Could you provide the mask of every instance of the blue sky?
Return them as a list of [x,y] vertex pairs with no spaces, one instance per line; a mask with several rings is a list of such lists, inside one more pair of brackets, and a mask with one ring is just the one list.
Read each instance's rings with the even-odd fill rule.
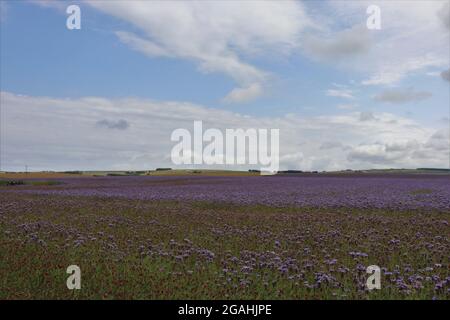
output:
[[4,63],[2,73],[4,90],[35,95],[44,95],[61,97],[104,96],[110,97],[135,96],[166,100],[190,100],[210,103],[225,90],[232,87],[229,79],[217,74],[202,75],[197,72],[194,65],[186,61],[169,59],[149,59],[140,53],[130,50],[126,45],[119,43],[113,32],[121,22],[97,12],[89,7],[83,7],[82,13],[83,29],[78,31],[70,31],[65,26],[67,16],[59,11],[41,7],[22,1],[8,3],[8,16],[2,24],[2,41],[4,45],[1,58]]
[[[433,134],[448,129],[449,103],[449,83],[444,76],[448,67],[449,10],[448,1],[413,1],[406,7],[403,1],[390,3],[380,1],[383,26],[381,30],[366,30],[366,2],[314,1],[254,2],[241,7],[226,5],[220,9],[212,3],[172,1],[170,6],[158,1],[113,2],[91,1],[60,2],[48,1],[2,1],[1,30],[1,91],[10,97],[23,95],[31,98],[79,101],[91,97],[106,99],[113,104],[124,99],[135,99],[141,102],[145,111],[145,102],[184,104],[211,110],[211,120],[218,114],[248,116],[253,122],[287,118],[311,123],[323,118],[358,117],[369,114],[376,120],[391,116],[400,123],[410,121],[420,128],[421,132],[409,132],[392,129],[400,137],[382,135],[388,129],[378,124],[379,137],[355,136],[354,129],[343,128],[343,145],[349,144],[343,157],[346,161],[329,161],[324,170],[349,167],[414,166],[414,158],[402,163],[401,156],[389,156],[386,150],[397,141],[404,143],[407,136],[421,145],[430,145]],[[5,141],[2,156],[11,169],[21,166],[16,158],[20,151],[6,152],[26,145],[27,137],[11,137],[6,124],[3,134]],[[65,7],[76,2],[82,10],[82,30],[67,30]],[[318,168],[310,163],[324,156],[307,148],[300,158],[286,166]],[[119,163],[100,162],[99,166],[133,168],[138,165],[122,159]],[[361,156],[359,162],[350,161],[361,146],[368,146],[368,158]],[[39,159],[39,168],[62,167],[67,159],[48,164]],[[445,165],[445,151],[441,148],[442,156],[440,162],[421,160],[417,164]],[[297,144],[289,142],[287,155],[298,153]],[[4,97],[5,112],[10,115],[8,100]],[[114,115],[118,119],[126,118],[127,108],[123,106],[124,115]],[[379,144],[383,145],[380,163],[377,152]],[[29,154],[31,161],[45,156]],[[84,168],[89,160],[77,158]],[[332,139],[334,134],[327,132],[324,139]],[[163,155],[158,162],[165,164]],[[144,152],[134,148],[131,152]],[[426,153],[421,149],[415,153]]]

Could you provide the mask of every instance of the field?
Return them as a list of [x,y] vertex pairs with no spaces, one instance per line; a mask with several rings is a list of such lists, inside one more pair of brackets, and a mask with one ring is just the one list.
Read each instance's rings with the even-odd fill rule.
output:
[[[277,176],[177,175],[172,173],[152,176],[95,176],[68,175],[20,176],[26,183],[18,185],[0,184],[0,299],[302,299],[450,299],[450,232],[450,176],[425,174],[301,174]],[[68,290],[66,286],[66,267],[74,264],[81,268],[82,290]],[[366,287],[366,267],[374,264],[381,268],[381,289],[369,291]]]

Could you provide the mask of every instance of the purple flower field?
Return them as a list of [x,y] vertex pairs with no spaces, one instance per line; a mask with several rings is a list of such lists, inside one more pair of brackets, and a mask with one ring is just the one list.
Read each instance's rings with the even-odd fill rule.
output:
[[[0,187],[0,257],[0,298],[20,298],[221,299],[447,299],[450,295],[449,235],[450,205],[450,177],[443,175],[348,175],[250,176],[246,177],[180,176],[86,177],[57,179],[61,184],[42,183]],[[75,292],[67,290],[65,269],[72,264],[80,265],[83,277],[83,289]],[[368,265],[378,265],[381,270],[381,289],[369,291],[366,287]]]
[[44,189],[44,190],[32,188],[21,192],[55,195],[76,196],[121,197],[130,199],[145,200],[164,200],[228,202],[240,205],[259,204],[281,207],[286,206],[317,207],[347,207],[364,209],[369,208],[413,209],[427,209],[446,210],[450,209],[450,176],[442,176],[378,175],[376,176],[318,176],[281,176],[219,177],[204,176],[190,177],[103,177],[71,179],[63,179],[64,185]]

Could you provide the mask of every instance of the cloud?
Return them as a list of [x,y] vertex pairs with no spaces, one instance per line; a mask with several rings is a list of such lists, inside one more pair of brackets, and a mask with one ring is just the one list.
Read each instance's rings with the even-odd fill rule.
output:
[[406,89],[393,89],[384,91],[378,94],[374,98],[374,100],[381,102],[389,103],[394,104],[401,104],[411,102],[415,102],[423,100],[428,98],[432,96],[431,92],[423,91],[416,91],[410,87]]
[[429,138],[429,139],[425,144],[424,146],[432,150],[436,150],[445,151],[449,149],[449,134],[448,130],[442,129],[437,131]]
[[128,45],[133,49],[141,52],[149,56],[154,57],[174,57],[171,53],[164,48],[152,42],[152,41],[141,38],[132,33],[127,32],[123,31],[118,31],[114,34],[124,43]]
[[[352,1],[324,1],[319,10],[308,2],[292,1],[119,1],[85,0],[93,8],[129,23],[131,28],[122,27],[115,32],[119,40],[131,48],[153,58],[160,57],[192,61],[200,72],[225,74],[233,79],[237,86],[228,95],[233,96],[235,90],[244,91],[253,86],[265,87],[275,75],[253,61],[266,57],[278,59],[294,54],[302,54],[309,58],[332,65],[347,72],[356,71],[362,75],[361,85],[392,85],[411,75],[428,73],[429,69],[448,67],[449,55],[449,5],[440,1],[384,1],[379,4],[382,14],[382,30],[368,30],[365,25],[366,8],[374,2],[370,0]],[[45,0],[37,2],[42,6],[56,6],[56,1]],[[258,95],[251,95],[254,100]]]
[[440,75],[442,78],[443,79],[450,82],[450,69],[446,70],[445,70],[440,73]]
[[[330,64],[346,71],[356,71],[363,76],[362,85],[389,85],[397,83],[410,75],[428,73],[430,68],[448,67],[449,55],[449,4],[438,1],[384,1],[379,4],[382,14],[382,30],[368,30],[365,25],[366,8],[374,3],[370,0],[352,1],[324,1],[319,10],[307,2],[289,1],[122,1],[85,0],[88,4],[100,11],[129,23],[133,27],[116,31],[117,38],[129,47],[150,57],[161,57],[188,60],[196,64],[200,72],[225,74],[235,81],[236,89],[245,90],[254,85],[265,87],[274,74],[253,62],[256,58],[267,57],[284,59],[287,55],[302,54],[312,59]],[[66,2],[35,0],[39,5],[49,7],[61,7]],[[259,96],[253,95],[253,100]]]
[[399,156],[391,153],[386,152],[386,146],[378,143],[379,144],[371,144],[361,145],[354,148],[348,155],[349,161],[361,161],[369,163],[377,164],[381,164],[398,159]]
[[[367,113],[353,112],[337,115],[303,117],[293,114],[277,117],[250,117],[246,115],[184,102],[170,101],[158,101],[131,98],[109,99],[98,97],[86,97],[74,99],[26,96],[1,91],[2,116],[1,137],[3,170],[21,170],[25,162],[36,170],[114,170],[142,170],[160,167],[173,167],[169,156],[174,143],[170,141],[171,132],[179,127],[192,131],[194,120],[202,120],[204,128],[232,129],[241,128],[280,128],[280,149],[281,169],[319,170],[360,169],[375,167],[423,167],[448,165],[448,145],[444,129],[423,127],[411,119],[387,113]],[[116,126],[122,118],[133,125],[124,130],[99,130],[98,119],[110,119],[103,123]],[[252,166],[222,168],[247,170]],[[403,149],[396,144],[406,144]],[[346,147],[338,147],[340,143]]]
[[385,62],[380,65],[379,70],[374,73],[370,78],[362,81],[362,85],[388,85],[397,83],[409,74],[431,67],[438,67],[446,64],[445,58],[433,56],[435,55],[428,53],[423,56],[411,58],[406,58],[401,61],[396,61],[397,57],[391,62]]
[[394,142],[378,142],[370,144],[361,144],[355,147],[349,152],[347,157],[350,162],[364,162],[368,164],[388,167],[395,163],[401,162],[405,163],[409,162],[422,163],[424,159],[427,159],[427,164],[431,167],[439,167],[446,168],[448,165],[448,155],[450,142],[448,129],[440,129],[424,141],[418,141],[414,139],[405,139]]
[[261,95],[262,95],[263,91],[262,87],[259,83],[255,83],[246,88],[236,88],[231,91],[224,99],[224,102],[229,103],[241,103],[250,101]]
[[354,99],[353,93],[352,90],[346,89],[340,88],[342,89],[330,89],[326,91],[326,95],[329,96],[342,98],[347,99]]
[[[384,1],[377,3],[381,11],[381,30],[369,30],[371,44],[368,50],[361,52],[361,57],[354,57],[344,66],[346,70],[354,70],[368,76],[360,83],[366,85],[389,85],[397,83],[410,75],[426,73],[429,68],[436,68],[448,66],[449,52],[448,29],[442,21],[448,21],[448,17],[441,1]],[[330,16],[335,17],[329,24],[330,39],[334,34],[337,38],[340,31],[339,22],[345,21],[347,25],[356,25],[361,24],[361,19],[367,18],[364,14],[368,6],[375,4],[370,0],[362,0],[360,1],[332,1],[326,2],[330,8],[325,7]],[[335,61],[339,62],[338,56]]]
[[98,127],[102,127],[110,129],[127,130],[125,129],[129,128],[129,124],[126,120],[122,119],[116,121],[104,119],[96,122],[96,126]]
[[343,148],[344,146],[341,142],[337,141],[327,141],[323,143],[322,143],[319,149],[322,150],[326,150],[338,148]]
[[101,11],[128,22],[138,29],[134,33],[122,30],[115,32],[119,39],[133,49],[152,57],[167,57],[195,61],[200,71],[207,73],[216,72],[225,74],[233,79],[238,84],[238,88],[233,90],[226,99],[231,102],[247,101],[251,98],[256,98],[262,91],[256,89],[268,81],[268,72],[257,67],[246,61],[246,57],[263,56],[269,53],[274,56],[288,54],[298,47],[299,35],[304,29],[312,24],[306,13],[302,3],[295,1],[247,1],[241,2],[223,1],[100,1],[87,0],[88,4]]
[[450,31],[450,4],[449,2],[445,2],[447,3],[444,3],[437,13],[438,16],[442,23],[444,27],[445,28]]
[[341,60],[343,60],[367,53],[369,51],[371,44],[369,30],[364,26],[356,25],[351,28],[328,35],[321,35],[309,36],[305,38],[304,49],[312,58],[322,60],[335,62]]
[[361,112],[359,118],[360,121],[369,121],[376,120],[376,119],[372,112]]

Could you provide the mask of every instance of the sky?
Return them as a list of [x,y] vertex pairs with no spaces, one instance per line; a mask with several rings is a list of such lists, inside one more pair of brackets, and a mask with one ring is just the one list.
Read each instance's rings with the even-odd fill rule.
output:
[[[193,121],[202,120],[205,128],[278,128],[280,132],[280,169],[325,170],[388,168],[449,167],[450,57],[450,0],[420,1],[219,1],[24,1],[0,0],[0,81],[1,123],[0,170],[21,171],[27,166],[31,170],[146,170],[158,167],[174,167],[169,154],[174,144],[169,138],[176,128],[193,129]],[[68,30],[66,7],[76,3],[81,9],[81,30]],[[366,24],[369,15],[366,11],[371,4],[380,7],[381,29],[369,29]],[[249,169],[246,165],[226,169]]]

